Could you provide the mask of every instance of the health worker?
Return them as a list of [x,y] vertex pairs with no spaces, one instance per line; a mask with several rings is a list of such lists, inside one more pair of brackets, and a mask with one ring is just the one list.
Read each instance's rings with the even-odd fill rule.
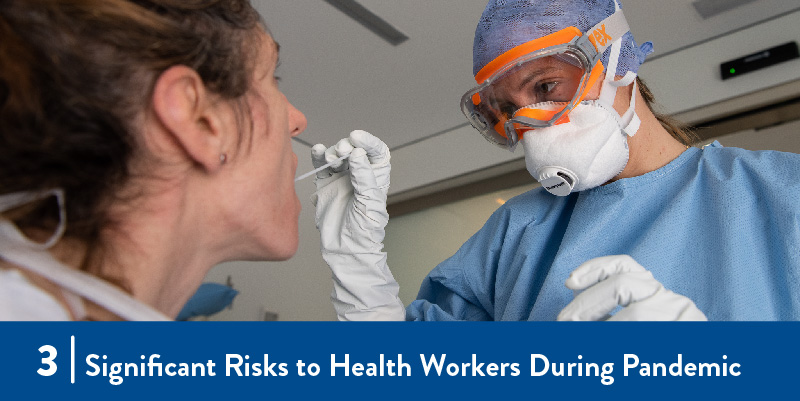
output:
[[462,97],[461,109],[474,127],[492,144],[511,150],[523,147],[528,172],[543,185],[509,201],[493,214],[482,229],[424,279],[417,299],[401,313],[396,298],[396,284],[380,251],[386,217],[385,194],[389,181],[389,153],[377,138],[353,135],[331,148],[315,147],[311,156],[317,166],[362,145],[379,162],[368,167],[362,163],[334,167],[318,175],[317,218],[323,241],[323,255],[334,272],[334,304],[341,319],[478,320],[792,320],[800,318],[800,155],[771,151],[755,152],[713,144],[702,149],[691,147],[692,135],[652,110],[653,96],[636,74],[653,46],[649,42],[639,46],[633,38],[620,5],[613,0],[491,0],[482,15],[475,34],[473,69],[477,85]]

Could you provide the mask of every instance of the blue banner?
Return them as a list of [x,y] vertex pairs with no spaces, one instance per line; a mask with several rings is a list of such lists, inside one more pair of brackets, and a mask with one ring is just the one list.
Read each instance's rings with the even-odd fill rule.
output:
[[266,322],[78,323],[1,323],[0,383],[3,387],[3,399],[165,399],[175,397],[196,397],[203,400],[248,398],[267,399],[413,399],[449,398],[476,399],[556,397],[602,399],[624,395],[675,400],[684,397],[740,398],[791,393],[798,374],[800,323],[396,323]]

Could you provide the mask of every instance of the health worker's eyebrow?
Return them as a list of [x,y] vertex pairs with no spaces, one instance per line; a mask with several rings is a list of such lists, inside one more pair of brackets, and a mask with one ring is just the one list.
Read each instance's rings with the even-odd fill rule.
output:
[[555,67],[545,67],[547,68],[540,69],[534,72],[532,72],[523,79],[518,85],[517,90],[521,90],[530,82],[538,78],[538,77],[552,72],[559,69]]

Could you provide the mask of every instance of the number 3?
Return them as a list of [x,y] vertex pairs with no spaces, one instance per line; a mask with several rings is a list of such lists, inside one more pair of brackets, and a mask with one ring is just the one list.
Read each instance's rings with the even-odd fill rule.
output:
[[56,373],[57,369],[57,365],[53,361],[57,355],[57,349],[50,345],[44,345],[38,349],[41,354],[46,352],[50,355],[46,358],[42,358],[42,364],[49,365],[47,369],[38,368],[37,372],[40,376],[51,376]]

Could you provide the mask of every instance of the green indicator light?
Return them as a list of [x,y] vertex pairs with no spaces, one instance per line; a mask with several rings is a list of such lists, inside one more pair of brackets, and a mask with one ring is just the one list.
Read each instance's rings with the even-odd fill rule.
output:
[[731,74],[735,74],[736,72],[735,68],[731,68],[730,71]]

